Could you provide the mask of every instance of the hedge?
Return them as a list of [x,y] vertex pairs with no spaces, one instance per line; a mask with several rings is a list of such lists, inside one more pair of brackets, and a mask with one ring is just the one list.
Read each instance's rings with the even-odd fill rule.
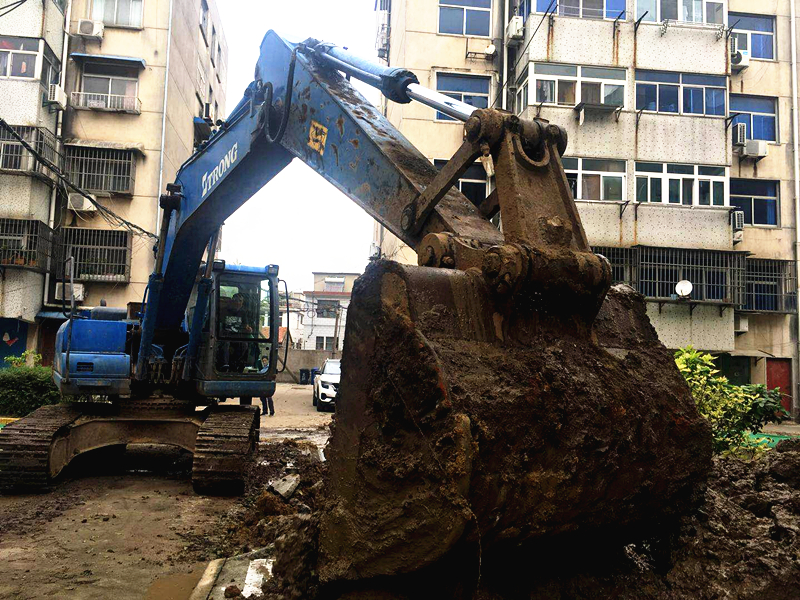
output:
[[22,417],[44,405],[58,404],[61,400],[60,394],[53,381],[53,373],[51,368],[40,366],[12,366],[0,370],[0,416],[11,417]]

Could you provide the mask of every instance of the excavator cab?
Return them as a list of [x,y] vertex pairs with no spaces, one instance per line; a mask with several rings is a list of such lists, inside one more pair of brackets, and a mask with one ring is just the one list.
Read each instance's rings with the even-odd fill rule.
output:
[[[207,397],[250,397],[272,396],[275,390],[279,323],[277,281],[278,266],[272,265],[260,268],[226,264],[222,261],[216,261],[211,275],[212,287],[210,300],[200,335],[200,346],[194,374],[197,394]],[[197,296],[195,291],[187,311],[188,322],[193,323]]]

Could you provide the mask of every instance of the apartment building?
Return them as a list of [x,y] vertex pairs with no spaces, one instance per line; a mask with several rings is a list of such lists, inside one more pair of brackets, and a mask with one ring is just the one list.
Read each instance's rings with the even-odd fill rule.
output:
[[[5,366],[4,357],[22,354],[26,349],[35,348],[38,330],[37,317],[44,301],[45,281],[53,245],[53,206],[57,192],[56,180],[51,171],[39,164],[17,139],[5,130],[0,130],[0,340],[0,368]],[[60,151],[57,140],[58,112],[49,101],[49,85],[61,82],[64,41],[65,1],[47,0],[20,4],[0,17],[0,114],[29,145],[53,162],[59,163]]]
[[[718,365],[735,382],[765,383],[784,392],[784,405],[798,415],[797,223],[797,145],[796,40],[792,38],[794,7],[789,0],[757,3],[733,0],[377,0],[378,53],[392,65],[410,68],[424,85],[478,107],[492,106],[557,123],[566,129],[570,140],[563,162],[590,244],[612,262],[615,281],[630,284],[647,297],[648,313],[663,342],[672,349],[690,344],[719,355]],[[449,159],[461,143],[462,125],[422,105],[386,105],[387,118],[433,162]],[[467,197],[478,203],[493,186],[478,163],[458,185]],[[416,263],[414,254],[378,225],[374,234],[385,256]],[[690,281],[692,292],[682,297],[675,287],[680,280]]]
[[[227,45],[214,0],[174,0],[165,3],[148,0],[73,0],[67,6],[68,50],[64,58],[65,74],[56,95],[63,94],[63,129],[60,147],[61,163],[68,178],[121,218],[155,235],[160,221],[159,196],[198,143],[208,136],[215,120],[225,115]],[[39,346],[47,359],[57,328],[64,319],[59,309],[69,271],[64,266],[70,255],[74,260],[75,296],[81,306],[92,307],[105,300],[109,306],[130,306],[132,315],[142,299],[154,261],[154,238],[105,215],[81,195],[64,191],[54,205],[50,225],[56,240],[45,306],[39,312]]]
[[343,349],[345,328],[348,308],[354,283],[361,273],[347,273],[313,272],[313,290],[303,292],[307,307],[302,344],[303,349],[331,351],[335,353]]

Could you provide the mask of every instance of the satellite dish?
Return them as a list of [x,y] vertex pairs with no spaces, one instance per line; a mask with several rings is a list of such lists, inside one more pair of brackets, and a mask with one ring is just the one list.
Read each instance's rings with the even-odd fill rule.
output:
[[494,44],[490,44],[484,51],[485,55],[489,57],[491,57],[495,55],[497,51],[495,46]]
[[693,290],[693,286],[691,282],[687,280],[680,280],[676,285],[675,290],[678,296],[682,298],[686,298],[690,296]]

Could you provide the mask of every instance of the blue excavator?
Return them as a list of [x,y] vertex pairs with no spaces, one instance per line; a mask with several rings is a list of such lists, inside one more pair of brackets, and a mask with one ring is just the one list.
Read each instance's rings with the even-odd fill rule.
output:
[[[696,412],[691,394],[647,319],[643,298],[627,287],[611,285],[610,262],[591,251],[560,160],[567,147],[566,129],[540,119],[527,120],[499,109],[474,107],[422,87],[413,71],[370,63],[343,48],[311,39],[292,44],[270,30],[263,40],[253,82],[229,117],[187,162],[160,198],[162,214],[156,257],[140,320],[131,322],[120,308],[97,307],[85,318],[71,317],[58,331],[54,378],[64,396],[107,396],[108,402],[76,402],[44,407],[0,431],[0,486],[5,491],[47,488],[74,456],[102,447],[139,443],[172,444],[194,453],[192,484],[201,493],[239,493],[258,440],[258,411],[248,399],[274,394],[278,361],[278,268],[230,266],[214,259],[220,224],[296,158],[305,162],[418,253],[419,266],[374,260],[355,286],[348,315],[335,422],[327,450],[326,507],[320,526],[320,578],[331,581],[411,572],[437,561],[457,547],[477,542],[486,558],[494,547],[585,531],[626,539],[646,524],[685,511],[708,471],[711,450],[708,427]],[[440,171],[349,84],[350,77],[365,81],[399,104],[416,101],[464,123],[462,145]],[[453,186],[478,160],[493,180],[493,193],[476,204]],[[234,396],[243,400],[236,407],[218,402]]]

